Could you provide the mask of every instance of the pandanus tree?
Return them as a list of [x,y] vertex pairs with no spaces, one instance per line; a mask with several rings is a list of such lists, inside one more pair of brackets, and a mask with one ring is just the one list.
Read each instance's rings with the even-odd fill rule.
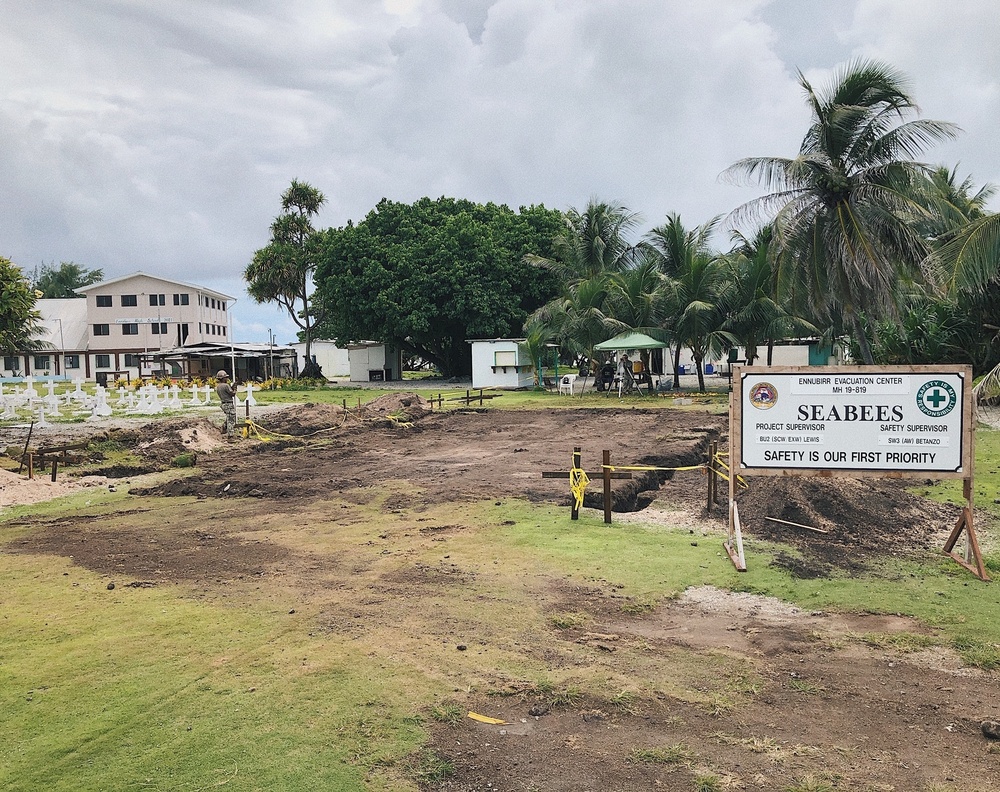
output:
[[929,213],[916,196],[929,168],[912,160],[933,143],[954,137],[958,129],[949,123],[912,117],[918,109],[901,74],[881,63],[859,59],[840,70],[828,90],[817,92],[801,72],[798,77],[812,114],[812,120],[796,158],[756,157],[740,160],[725,172],[732,178],[760,182],[772,192],[738,208],[732,216],[737,225],[749,215],[773,221],[775,239],[774,258],[779,286],[787,291],[798,285],[812,313],[821,321],[850,331],[859,345],[864,364],[872,364],[872,354],[862,326],[863,317],[878,318],[894,314],[897,280],[921,280],[920,264],[928,254],[927,244],[913,221]]
[[312,300],[313,276],[319,260],[321,234],[313,226],[312,221],[325,201],[325,197],[319,190],[304,182],[293,180],[282,196],[281,205],[282,211],[271,225],[271,238],[269,244],[255,252],[244,273],[249,295],[258,303],[274,302],[282,306],[301,330],[305,348],[305,365],[300,375],[307,377],[321,377],[321,368],[313,361],[311,353],[313,328],[323,320],[323,310]]

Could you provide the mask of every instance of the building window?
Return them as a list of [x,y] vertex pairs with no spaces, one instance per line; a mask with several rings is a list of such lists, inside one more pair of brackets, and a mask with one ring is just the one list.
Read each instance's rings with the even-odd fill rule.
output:
[[122,331],[123,335],[138,335],[138,323],[126,323],[122,325]]
[[167,332],[167,323],[159,323],[155,322],[151,324],[151,333],[155,335],[166,334]]
[[126,353],[124,356],[124,366],[127,368],[140,368],[140,356],[137,354]]
[[189,294],[185,293],[179,294],[173,294],[173,305],[180,305],[184,306],[189,305]]
[[4,370],[17,371],[20,369],[20,358],[16,356],[4,356],[3,360],[4,362]]
[[70,369],[80,369],[80,356],[75,354],[74,354],[64,356],[65,368]]
[[50,368],[50,357],[47,355],[34,355],[34,368],[37,370],[46,370]]
[[137,295],[121,295],[120,299],[122,307],[136,307],[138,304]]
[[110,328],[109,324],[93,324],[93,334],[96,336],[110,336]]
[[510,350],[504,350],[494,352],[494,367],[500,367],[517,366],[517,355],[516,351]]
[[227,332],[227,330],[226,326],[221,326],[221,334],[224,336],[226,336]]
[[189,333],[188,324],[184,323],[178,325],[178,346],[182,345],[186,342]]
[[165,306],[165,294],[149,294],[149,302],[150,306]]
[[226,311],[226,303],[223,301],[219,301],[219,305],[222,311]]
[[95,356],[95,360],[96,368],[110,368],[110,355],[106,354],[99,354]]
[[112,307],[112,295],[96,295],[96,307]]

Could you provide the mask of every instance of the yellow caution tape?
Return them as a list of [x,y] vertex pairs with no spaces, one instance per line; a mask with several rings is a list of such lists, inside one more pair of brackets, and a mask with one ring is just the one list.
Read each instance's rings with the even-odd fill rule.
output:
[[506,725],[507,722],[501,719],[493,718],[470,711],[468,713],[469,718],[483,723],[497,725]]
[[676,467],[637,466],[624,466],[602,465],[602,468],[607,469],[613,472],[616,471],[686,471],[704,469],[706,465],[701,464],[692,466]]
[[570,485],[571,493],[575,500],[575,507],[577,511],[582,508],[586,489],[589,483],[589,478],[584,470],[577,468],[571,468],[570,473]]

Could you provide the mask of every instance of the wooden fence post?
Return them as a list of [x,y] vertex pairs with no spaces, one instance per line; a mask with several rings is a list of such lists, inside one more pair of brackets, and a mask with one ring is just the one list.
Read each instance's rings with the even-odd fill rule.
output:
[[[572,491],[572,486],[571,489],[571,520],[579,520],[579,510],[577,507],[577,500],[575,495]],[[573,462],[572,466],[574,470],[581,469],[581,447],[574,447],[573,454]]]
[[610,456],[610,450],[603,450],[603,466],[602,471],[603,475],[604,497],[604,522],[609,525],[612,520],[612,514]]

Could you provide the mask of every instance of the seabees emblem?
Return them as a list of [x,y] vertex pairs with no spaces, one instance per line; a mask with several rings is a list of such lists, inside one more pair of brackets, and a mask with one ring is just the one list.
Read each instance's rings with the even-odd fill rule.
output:
[[777,401],[778,395],[777,390],[775,386],[768,382],[760,382],[752,387],[749,394],[749,398],[750,402],[755,408],[764,410],[772,408]]

